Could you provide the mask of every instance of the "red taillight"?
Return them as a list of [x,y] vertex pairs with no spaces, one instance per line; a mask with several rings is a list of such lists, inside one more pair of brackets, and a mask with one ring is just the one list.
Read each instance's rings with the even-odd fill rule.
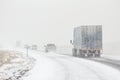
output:
[[100,49],[100,52],[103,53],[103,51],[104,50]]

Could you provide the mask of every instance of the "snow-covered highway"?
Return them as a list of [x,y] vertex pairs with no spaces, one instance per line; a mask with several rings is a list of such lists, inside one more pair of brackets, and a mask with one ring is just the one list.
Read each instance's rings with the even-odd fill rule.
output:
[[120,80],[119,73],[120,75],[120,72],[118,70],[103,64],[88,60],[77,58],[72,57],[68,56],[61,55],[54,53],[50,52],[52,53],[47,53],[31,51],[29,54],[29,55],[37,60],[36,61],[34,68],[30,71],[29,72],[28,76],[24,77],[23,80]]
[[[0,80],[120,80],[119,73],[120,75],[120,71],[113,65],[112,66],[110,65],[103,64],[102,60],[105,61],[111,61],[109,60],[108,60],[100,58],[94,59],[95,61],[86,59],[78,58],[70,56],[65,55],[61,55],[57,53],[52,52],[46,53],[38,51],[29,50],[29,54],[28,61],[26,56],[26,54],[24,49],[18,49],[17,51],[22,55],[20,58],[20,56],[14,60],[11,61],[14,62],[21,62],[21,60],[24,64],[28,64],[24,66],[24,65],[21,64],[19,65],[17,64],[9,64],[9,66],[7,64],[2,67],[4,68],[0,67],[0,71],[3,71],[5,74],[4,79],[1,78]],[[19,70],[19,66],[21,71],[25,69],[28,70],[23,76],[19,75],[19,72],[16,72]],[[6,75],[6,70],[2,69],[10,66],[11,67],[13,67],[12,70],[7,70],[7,74]],[[14,77],[16,76],[20,76],[20,78],[18,79]],[[12,76],[12,71],[13,73],[15,72],[16,74],[17,75],[13,74]],[[35,60],[34,61],[34,62],[31,61]],[[96,62],[97,59],[98,62]],[[116,62],[118,61],[113,61]],[[17,52],[16,54],[18,54]],[[105,57],[107,57],[106,55]],[[32,64],[32,68],[31,66]],[[100,61],[102,62],[99,62]],[[27,68],[29,69],[26,69]]]

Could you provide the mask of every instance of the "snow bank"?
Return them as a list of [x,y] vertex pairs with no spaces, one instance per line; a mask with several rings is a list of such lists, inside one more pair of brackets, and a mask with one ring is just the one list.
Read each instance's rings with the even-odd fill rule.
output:
[[[14,56],[10,55],[11,56],[12,56],[10,61],[6,63],[3,64],[0,68],[0,80],[18,80],[22,78],[22,77],[26,75],[27,72],[31,69],[32,69],[32,68],[34,65],[34,59],[32,58],[28,58],[21,55],[21,54],[14,51],[12,51],[13,54],[14,52]],[[12,52],[10,51],[6,51],[9,53],[10,53]]]
[[103,57],[114,60],[116,60],[120,61],[120,53],[119,55],[113,54],[103,54]]
[[10,51],[5,51],[1,50],[0,53],[0,65],[4,65],[2,64],[7,63],[11,61],[12,59],[12,58],[16,57],[15,56],[14,52]]

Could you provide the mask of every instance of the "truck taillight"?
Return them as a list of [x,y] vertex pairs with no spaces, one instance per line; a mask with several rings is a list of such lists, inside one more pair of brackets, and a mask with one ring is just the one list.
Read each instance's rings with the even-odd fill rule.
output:
[[104,50],[100,49],[100,52],[103,53],[103,51]]

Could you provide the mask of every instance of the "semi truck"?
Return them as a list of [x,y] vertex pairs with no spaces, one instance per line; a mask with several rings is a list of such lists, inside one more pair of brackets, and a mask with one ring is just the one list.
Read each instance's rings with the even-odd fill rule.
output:
[[73,56],[86,57],[100,57],[103,50],[102,47],[102,25],[85,25],[77,27],[74,28],[73,41],[71,42],[73,46],[73,48],[72,52]]

